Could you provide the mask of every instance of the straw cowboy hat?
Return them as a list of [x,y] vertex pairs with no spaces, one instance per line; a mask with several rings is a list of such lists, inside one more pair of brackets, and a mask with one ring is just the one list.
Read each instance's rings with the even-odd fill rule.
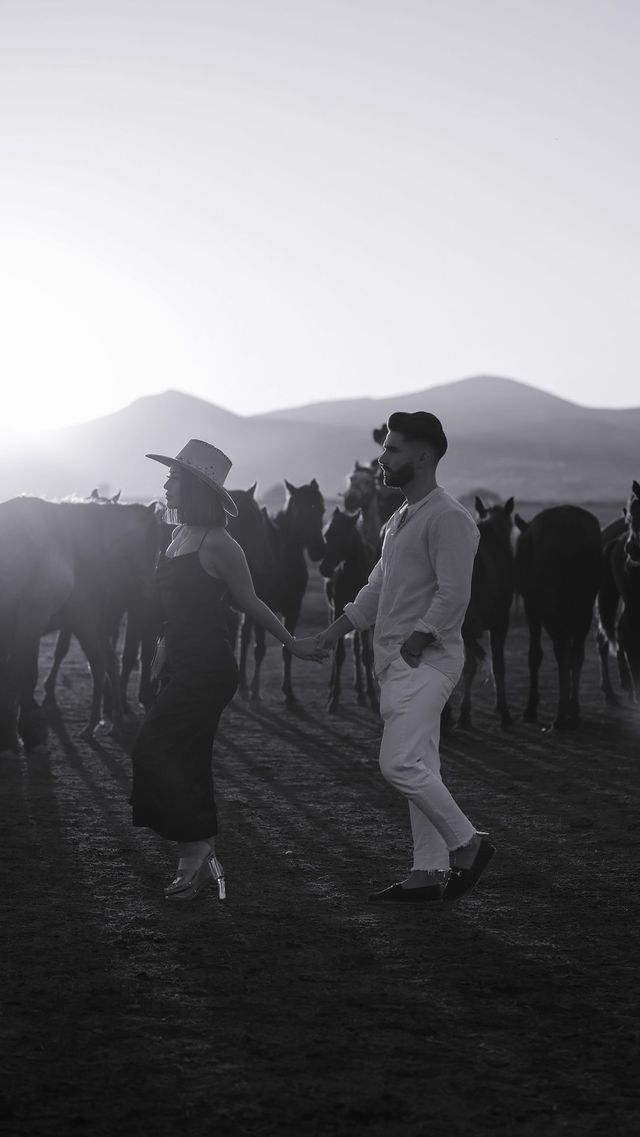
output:
[[191,439],[176,457],[147,453],[146,457],[168,466],[176,466],[187,471],[214,490],[220,498],[226,512],[234,517],[239,514],[234,500],[223,486],[233,462],[220,450],[209,443],[196,439]]

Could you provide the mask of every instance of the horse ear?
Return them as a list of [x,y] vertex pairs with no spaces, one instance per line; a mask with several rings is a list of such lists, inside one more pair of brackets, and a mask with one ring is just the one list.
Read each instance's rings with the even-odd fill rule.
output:
[[636,498],[640,499],[640,483],[634,479],[632,482],[632,493]]
[[248,488],[247,493],[251,499],[254,499],[255,492],[257,488],[257,480]]
[[121,494],[121,490],[114,495],[110,499],[113,504],[117,504],[119,501]]
[[284,482],[286,488],[290,494],[295,494],[297,487],[290,483],[285,477]]
[[504,511],[509,517],[512,513],[514,508],[514,498],[512,495],[507,501],[504,506]]
[[97,500],[100,496],[98,492],[97,488],[94,488],[91,493],[90,495],[90,499],[93,500]]
[[524,533],[528,527],[530,523],[526,521],[516,512],[514,519],[515,524],[520,533]]
[[487,511],[482,501],[479,496],[475,496],[475,509],[481,519],[485,518]]
[[315,477],[311,480],[310,484],[311,488],[315,490],[319,489],[319,486],[317,481]]

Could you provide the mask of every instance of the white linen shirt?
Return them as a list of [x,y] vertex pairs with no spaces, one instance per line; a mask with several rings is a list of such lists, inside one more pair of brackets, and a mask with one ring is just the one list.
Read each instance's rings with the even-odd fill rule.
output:
[[397,510],[387,522],[380,560],[375,565],[366,584],[351,603],[345,605],[344,612],[356,629],[362,631],[374,625],[374,660],[376,676],[380,679],[391,662],[399,657],[401,647],[413,631],[430,632],[436,639],[423,652],[421,660],[445,674],[455,683],[458,679],[465,661],[461,629],[470,597],[473,565],[479,539],[479,530],[473,518],[461,504],[439,486],[420,500]]

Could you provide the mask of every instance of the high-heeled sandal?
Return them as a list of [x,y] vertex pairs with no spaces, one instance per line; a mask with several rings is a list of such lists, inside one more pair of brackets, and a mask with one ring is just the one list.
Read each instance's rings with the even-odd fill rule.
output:
[[198,865],[192,873],[188,874],[178,872],[173,881],[164,890],[165,899],[172,901],[177,900],[181,901],[194,899],[201,892],[215,882],[218,888],[218,896],[221,901],[226,899],[226,891],[224,875],[222,866],[213,853]]

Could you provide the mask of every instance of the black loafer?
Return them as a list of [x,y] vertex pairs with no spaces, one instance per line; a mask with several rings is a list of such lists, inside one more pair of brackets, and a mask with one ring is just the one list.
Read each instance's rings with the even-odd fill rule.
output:
[[374,904],[407,904],[438,905],[442,903],[443,897],[443,888],[439,885],[410,888],[404,888],[397,882],[383,890],[369,894],[368,902]]
[[496,850],[495,846],[483,835],[475,857],[469,868],[452,868],[451,874],[443,891],[443,899],[445,903],[457,900],[468,893],[475,885],[495,854]]

